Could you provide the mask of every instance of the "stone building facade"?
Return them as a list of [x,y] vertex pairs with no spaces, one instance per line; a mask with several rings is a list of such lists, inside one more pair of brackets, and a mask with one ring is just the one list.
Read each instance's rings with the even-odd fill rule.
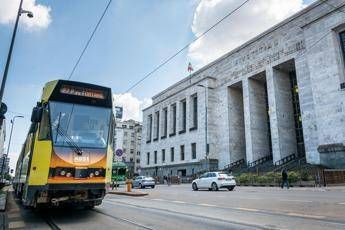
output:
[[141,138],[142,128],[141,123],[133,120],[128,120],[126,121],[116,121],[114,136],[114,153],[119,150],[123,152],[122,156],[118,156],[114,154],[113,161],[122,161],[126,163],[129,172],[131,176],[137,173],[140,168],[140,160]]
[[[320,0],[204,67],[193,74],[154,96],[152,106],[143,110],[143,129],[141,167],[143,174],[171,174],[190,175],[201,170],[204,166],[222,169],[228,164],[241,160],[251,163],[266,157],[272,158],[272,165],[289,156],[305,157],[308,163],[344,169],[345,161],[345,64],[345,2],[341,0]],[[205,141],[207,133],[208,152]]]

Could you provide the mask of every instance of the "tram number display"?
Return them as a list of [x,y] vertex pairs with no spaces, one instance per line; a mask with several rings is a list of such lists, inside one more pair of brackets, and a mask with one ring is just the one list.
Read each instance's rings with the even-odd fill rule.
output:
[[105,99],[104,91],[87,88],[74,86],[66,85],[62,85],[61,89],[60,87],[60,92],[61,94],[65,94],[77,96],[93,98],[100,99]]
[[89,163],[89,156],[74,156],[74,162],[77,163]]

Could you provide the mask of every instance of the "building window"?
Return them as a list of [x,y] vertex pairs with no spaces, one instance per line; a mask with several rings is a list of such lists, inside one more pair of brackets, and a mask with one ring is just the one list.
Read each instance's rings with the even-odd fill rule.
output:
[[140,159],[136,159],[136,163],[140,164],[138,163],[140,163]]
[[157,151],[154,151],[154,164],[157,164]]
[[183,161],[185,160],[185,147],[186,146],[182,145],[180,147],[180,160]]
[[147,140],[146,138],[147,143],[151,142],[152,132],[152,114],[150,114],[149,116],[148,114],[147,123]]
[[340,33],[339,32],[340,40],[340,41],[342,52],[344,63],[345,61],[345,31],[344,31]]
[[165,149],[162,149],[162,161],[164,164],[165,160]]
[[147,152],[147,165],[149,165],[150,161],[150,152]]
[[196,143],[192,143],[191,145],[192,159],[196,159]]
[[127,126],[126,125],[122,125],[122,128],[127,128]]
[[159,136],[159,114],[160,116],[159,111],[158,111],[156,112],[155,113],[155,118],[154,131],[155,129],[154,133],[154,137],[153,141],[157,141]]
[[185,133],[186,131],[186,100],[182,100],[180,103],[181,108],[180,113],[181,121],[180,126],[181,124],[179,134]]
[[130,154],[134,154],[134,149],[130,149]]
[[170,110],[171,108],[171,120],[170,118],[171,124],[171,131],[169,135],[169,136],[173,136],[176,135],[176,125],[177,123],[176,118],[177,120],[176,112],[177,114],[176,109],[176,104],[172,104],[174,105],[171,105]]
[[133,162],[133,158],[130,158],[130,162]]
[[196,94],[195,94],[191,96],[191,124],[190,131],[195,130],[197,129],[198,125],[198,98]]
[[163,139],[167,137],[167,128],[168,116],[168,112],[167,108],[164,108],[163,111],[163,122],[162,122],[163,124],[162,131],[163,129],[161,139]]
[[174,147],[171,147],[171,162],[174,162]]

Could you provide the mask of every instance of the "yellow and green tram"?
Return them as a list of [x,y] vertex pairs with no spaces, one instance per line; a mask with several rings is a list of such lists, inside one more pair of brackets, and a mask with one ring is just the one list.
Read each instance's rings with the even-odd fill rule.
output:
[[110,88],[85,83],[62,80],[50,81],[44,86],[41,99],[33,110],[31,118],[31,125],[17,163],[14,184],[15,192],[25,206],[45,206],[65,204],[75,204],[90,207],[101,204],[107,190],[110,186],[112,169],[112,126],[114,120],[112,110],[112,94]]

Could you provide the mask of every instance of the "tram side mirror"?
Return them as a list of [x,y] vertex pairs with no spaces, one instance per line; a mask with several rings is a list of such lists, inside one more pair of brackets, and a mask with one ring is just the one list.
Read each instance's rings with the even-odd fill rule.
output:
[[31,122],[36,123],[40,122],[42,118],[43,111],[43,107],[42,107],[37,106],[33,108],[31,118]]

